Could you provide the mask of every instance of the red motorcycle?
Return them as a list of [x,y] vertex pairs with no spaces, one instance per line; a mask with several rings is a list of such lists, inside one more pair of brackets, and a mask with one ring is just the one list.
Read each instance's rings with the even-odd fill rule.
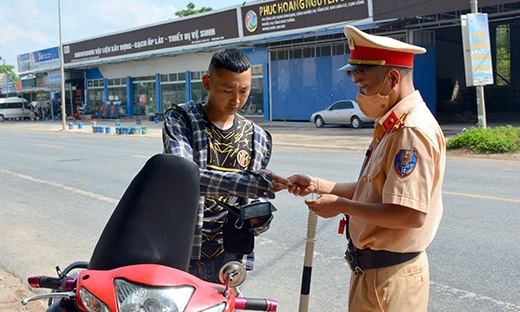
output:
[[86,311],[90,312],[168,311],[177,312],[186,311],[217,312],[241,310],[276,311],[278,303],[274,300],[236,297],[234,289],[245,281],[246,275],[245,267],[240,262],[229,262],[220,271],[221,284],[209,283],[187,273],[191,251],[198,207],[200,174],[198,166],[191,161],[177,156],[160,154],[151,158],[130,184],[106,225],[89,262],[74,262],[62,271],[57,267],[58,277],[40,276],[29,277],[28,281],[31,287],[52,289],[51,293],[39,294],[23,300],[24,305],[33,300],[49,299],[49,312],[62,311]]

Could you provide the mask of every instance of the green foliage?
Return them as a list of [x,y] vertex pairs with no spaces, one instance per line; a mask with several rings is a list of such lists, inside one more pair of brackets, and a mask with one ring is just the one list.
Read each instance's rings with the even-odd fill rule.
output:
[[496,76],[496,85],[509,85],[511,82],[511,63],[510,58],[511,54],[510,41],[510,24],[503,24],[496,27],[496,68],[495,72]]
[[187,4],[187,9],[183,10],[180,10],[176,12],[175,13],[176,16],[181,17],[198,14],[203,12],[212,11],[212,8],[210,7],[203,7],[200,9],[196,10],[195,8],[195,4],[191,2]]
[[0,73],[9,75],[13,80],[15,83],[20,80],[19,79],[15,73],[14,70],[15,66],[5,64],[5,63],[0,55]]
[[509,125],[493,128],[471,127],[470,129],[452,138],[447,141],[447,149],[458,149],[463,148],[475,153],[493,154],[494,153],[512,153],[520,151],[520,129]]

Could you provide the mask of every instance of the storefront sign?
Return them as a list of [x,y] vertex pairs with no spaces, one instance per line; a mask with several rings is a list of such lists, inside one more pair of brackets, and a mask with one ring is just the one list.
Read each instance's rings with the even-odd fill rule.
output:
[[[394,0],[390,1],[386,0],[373,0],[373,15],[374,21],[378,21],[382,20],[391,19],[398,17],[405,17],[409,16],[413,17],[417,16],[464,10],[470,10],[471,8],[470,0],[435,0],[421,1],[399,0]],[[514,3],[518,2],[518,0],[478,0],[478,7],[500,5],[498,4]]]
[[203,15],[139,29],[70,44],[64,45],[64,64],[122,56],[128,56],[146,52],[154,51],[158,53],[175,50],[181,47],[186,48],[231,39],[235,39],[239,37],[236,8],[225,11]]
[[1,93],[5,94],[12,91],[16,91],[16,89],[12,79],[11,76],[3,73],[0,73],[0,87]]
[[18,69],[19,73],[24,73],[29,72],[50,70],[60,68],[59,47],[56,47],[23,54],[17,56]]
[[61,83],[61,71],[51,71],[49,72],[48,73],[48,83],[50,84],[57,83]]
[[243,33],[245,37],[250,36],[301,29],[312,27],[321,26],[324,28],[328,25],[340,23],[360,19],[368,18],[368,0],[294,0],[292,1],[277,1],[263,2],[259,4],[241,7],[243,26]]

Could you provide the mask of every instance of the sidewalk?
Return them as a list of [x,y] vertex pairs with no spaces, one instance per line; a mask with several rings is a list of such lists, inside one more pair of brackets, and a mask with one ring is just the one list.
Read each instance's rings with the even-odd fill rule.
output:
[[22,281],[0,267],[0,311],[4,311],[8,312],[15,311],[25,311],[42,312],[46,311],[46,300],[35,301],[31,302],[25,307],[21,304],[21,300],[35,294],[27,285],[25,281],[22,284]]
[[[327,149],[337,149],[355,152],[364,152],[372,140],[372,125],[359,129],[355,129],[344,127],[334,127],[316,128],[312,122],[276,121],[255,120],[255,122],[271,133],[275,146],[288,146]],[[141,137],[161,140],[163,122],[143,121],[137,123],[135,119],[120,119],[116,126],[116,120],[110,119],[101,119],[73,121],[67,121],[64,128],[62,121],[6,121],[0,123],[0,129],[9,129],[17,131],[62,132],[73,134],[85,134],[101,136]],[[443,130],[447,138],[454,136],[463,129],[471,127],[471,124],[457,123],[443,126]]]
[[[272,134],[274,145],[340,149],[355,151],[365,151],[370,142],[371,138],[371,128],[355,129],[336,127],[318,129],[311,122],[301,122],[265,121],[261,120],[256,122]],[[162,122],[142,121],[138,123],[133,119],[120,119],[117,127],[114,119],[95,119],[94,120],[66,121],[64,130],[62,121],[8,121],[0,123],[0,129],[11,129],[17,131],[62,132],[73,134],[85,134],[101,136],[141,137],[162,140]],[[129,130],[133,134],[126,134]]]

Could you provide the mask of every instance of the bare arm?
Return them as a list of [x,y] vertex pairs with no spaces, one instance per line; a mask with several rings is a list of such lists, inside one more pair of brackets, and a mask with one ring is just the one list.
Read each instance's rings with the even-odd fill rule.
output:
[[417,210],[398,205],[390,204],[366,203],[350,200],[355,190],[356,183],[338,183],[307,175],[297,174],[287,177],[291,184],[289,190],[292,194],[305,196],[311,193],[317,193],[321,195],[318,199],[312,200],[306,200],[305,202],[312,211],[324,218],[330,218],[342,214],[353,216],[381,227],[397,229],[406,228],[420,228],[424,223],[426,214]]
[[346,198],[333,195],[324,195],[315,200],[306,200],[305,202],[311,210],[322,217],[327,218],[333,217],[339,214],[344,214],[356,217],[375,225],[382,227],[394,229],[415,228],[419,228],[425,223],[426,214],[420,211],[399,205],[391,204],[365,203],[351,200]]
[[294,195],[305,196],[311,193],[321,194],[331,194],[347,198],[351,198],[355,189],[356,183],[339,183],[303,174],[294,174],[286,179],[289,180],[290,184],[288,191],[294,194]]

